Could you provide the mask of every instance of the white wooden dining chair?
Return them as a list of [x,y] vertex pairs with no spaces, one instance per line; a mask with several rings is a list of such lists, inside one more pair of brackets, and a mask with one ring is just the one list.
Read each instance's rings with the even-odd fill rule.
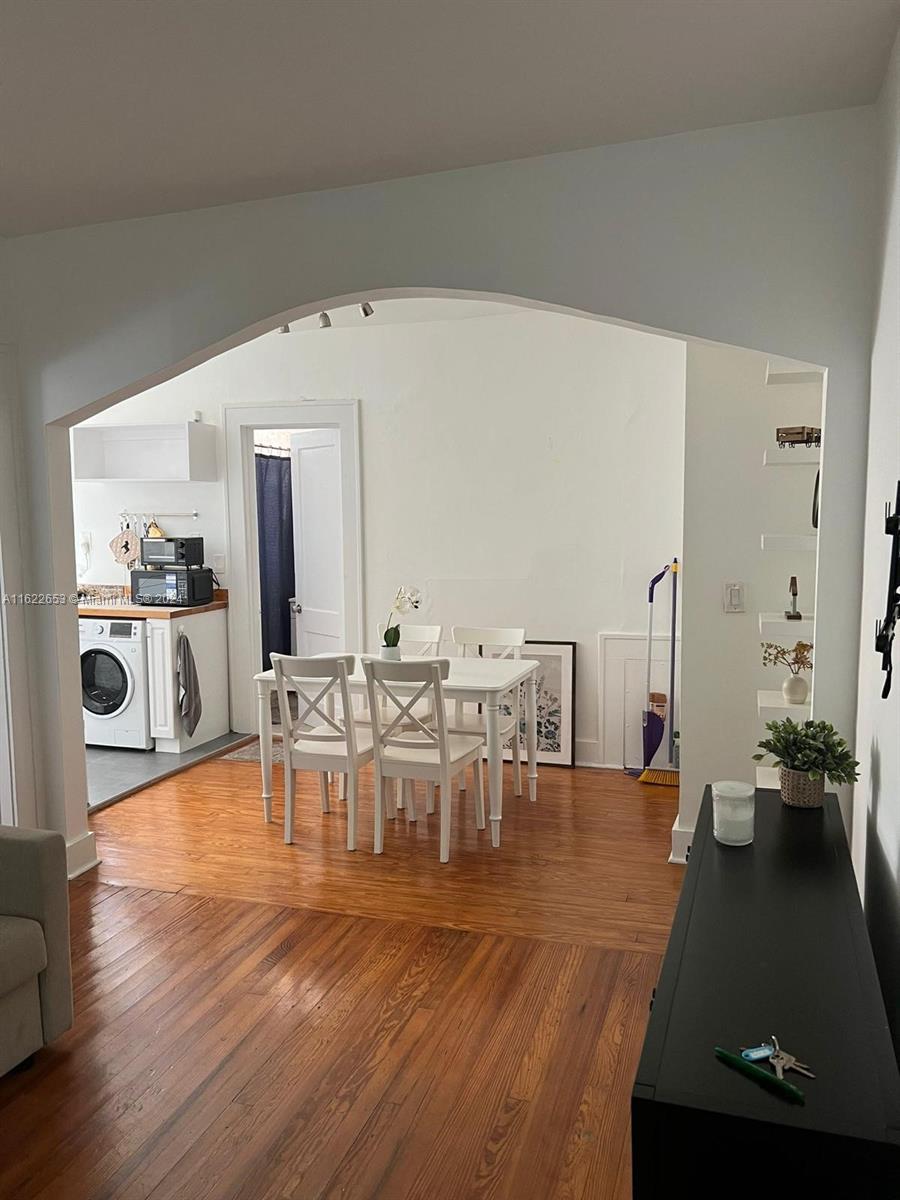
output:
[[[525,628],[452,626],[451,637],[459,655],[465,657],[520,658],[526,635]],[[510,743],[513,769],[515,796],[522,796],[521,744],[519,734],[521,718],[521,701],[520,688],[516,686],[505,701],[510,707],[510,714],[500,716],[500,746]],[[486,743],[487,735],[485,714],[466,707],[462,701],[456,701],[448,715],[448,728],[450,732],[477,735]]]
[[[400,640],[398,646],[402,655],[409,657],[434,657],[439,654],[443,633],[442,625],[422,625],[403,622],[400,626]],[[414,785],[411,781],[404,781],[403,785],[397,784],[396,804],[398,809],[402,809],[408,796]],[[355,713],[356,723],[364,727],[372,724],[368,707],[364,706]],[[414,716],[421,719],[429,718],[431,714],[426,701],[422,701],[414,707],[412,711]],[[391,711],[391,706],[386,698],[381,696],[382,718]],[[429,812],[433,811],[434,793],[433,786],[429,786],[427,802]],[[382,622],[377,625],[379,645],[383,640],[386,623]]]
[[[293,843],[295,784],[295,770],[307,770],[319,773],[322,813],[330,812],[329,773],[338,772],[346,776],[347,822],[347,849],[356,850],[359,769],[373,759],[373,741],[371,729],[357,729],[354,719],[348,677],[354,669],[354,656],[299,658],[273,653],[271,659],[274,670],[284,739],[284,839],[287,844]],[[298,696],[298,716],[291,716],[290,692]],[[336,697],[341,699],[341,719],[332,715]]]
[[[449,660],[433,659],[422,663],[364,660],[370,712],[373,716],[375,786],[375,820],[374,853],[383,853],[385,818],[391,808],[384,784],[389,779],[422,780],[431,785],[440,784],[440,862],[449,862],[451,819],[452,781],[471,764],[474,772],[476,827],[484,830],[485,819],[482,777],[482,743],[479,737],[449,734],[446,724],[442,684],[449,674]],[[432,717],[424,721],[413,715],[415,705],[425,699]],[[414,794],[407,800],[408,820],[415,820]],[[382,717],[381,698],[386,698],[391,706],[386,717]],[[396,690],[399,684],[405,692],[412,686],[416,690],[409,696],[399,695]]]

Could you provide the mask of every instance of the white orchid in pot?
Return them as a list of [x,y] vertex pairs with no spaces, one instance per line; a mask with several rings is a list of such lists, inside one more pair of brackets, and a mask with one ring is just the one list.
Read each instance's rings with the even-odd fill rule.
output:
[[420,608],[422,602],[421,591],[415,587],[400,586],[395,596],[383,633],[383,645],[381,649],[381,657],[386,659],[399,660],[401,656],[399,647],[400,637],[400,629],[399,618]]

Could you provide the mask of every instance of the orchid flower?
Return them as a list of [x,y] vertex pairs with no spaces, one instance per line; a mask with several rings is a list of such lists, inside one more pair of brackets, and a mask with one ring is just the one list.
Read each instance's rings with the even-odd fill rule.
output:
[[419,609],[422,599],[420,590],[416,587],[409,587],[401,585],[398,589],[387,621],[384,633],[384,646],[398,646],[400,638],[398,616],[407,614],[411,611]]

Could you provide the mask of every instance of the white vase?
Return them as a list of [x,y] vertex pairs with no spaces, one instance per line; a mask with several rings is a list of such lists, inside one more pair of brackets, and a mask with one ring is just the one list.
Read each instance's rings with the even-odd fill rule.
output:
[[394,661],[401,661],[401,652],[399,646],[382,646],[380,649],[380,657],[385,660]]
[[792,674],[782,683],[782,692],[785,700],[790,704],[802,705],[806,701],[809,690],[808,681],[800,674]]

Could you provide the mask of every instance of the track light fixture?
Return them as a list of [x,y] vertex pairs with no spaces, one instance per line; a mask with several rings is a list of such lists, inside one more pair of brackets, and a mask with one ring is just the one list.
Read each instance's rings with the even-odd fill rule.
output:
[[374,313],[374,310],[370,302],[367,301],[362,303],[359,307],[361,315],[365,318],[371,317]]
[[277,332],[280,334],[288,334],[291,332],[289,324],[283,324],[278,328]]
[[318,322],[319,328],[323,329],[332,328],[332,323],[329,314],[324,311],[319,314]]

